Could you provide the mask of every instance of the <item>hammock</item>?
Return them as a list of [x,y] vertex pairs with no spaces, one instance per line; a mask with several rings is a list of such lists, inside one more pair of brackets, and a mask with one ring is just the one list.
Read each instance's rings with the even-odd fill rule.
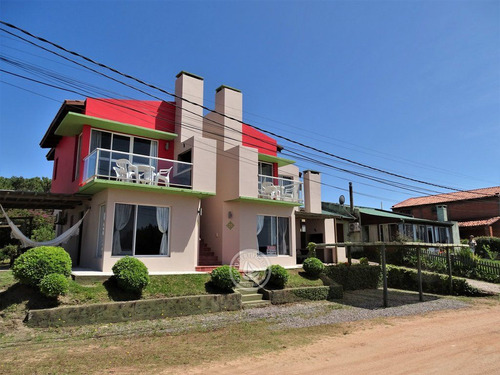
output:
[[89,210],[87,210],[81,219],[77,223],[60,235],[51,241],[37,242],[34,241],[25,236],[19,229],[10,219],[7,215],[2,205],[0,207],[11,229],[11,238],[18,239],[21,243],[22,247],[52,246],[56,246],[62,243],[66,243],[71,237],[79,234],[79,226],[83,221]]

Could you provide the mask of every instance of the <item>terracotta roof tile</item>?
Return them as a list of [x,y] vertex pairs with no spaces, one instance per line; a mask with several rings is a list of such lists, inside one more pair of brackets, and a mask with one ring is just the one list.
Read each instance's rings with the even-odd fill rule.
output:
[[491,225],[496,222],[500,220],[500,216],[499,216],[488,219],[471,221],[463,222],[459,222],[458,225],[460,227],[470,227],[487,226]]
[[423,205],[444,203],[448,202],[481,198],[490,197],[497,195],[500,195],[500,186],[495,186],[497,187],[492,187],[472,190],[460,192],[449,193],[436,195],[426,196],[422,197],[410,198],[402,202],[395,204],[392,208],[399,208],[417,206]]

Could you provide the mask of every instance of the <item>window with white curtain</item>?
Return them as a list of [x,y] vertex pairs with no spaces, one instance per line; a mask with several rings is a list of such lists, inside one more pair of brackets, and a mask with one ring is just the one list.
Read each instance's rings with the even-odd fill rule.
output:
[[290,255],[290,242],[289,217],[282,217],[257,215],[257,249],[262,253],[268,255]]
[[168,207],[161,207],[137,205],[124,204],[116,203],[115,208],[113,242],[112,255],[127,255],[134,256],[153,255],[170,256],[169,247],[169,226],[170,222],[169,213],[170,211]]

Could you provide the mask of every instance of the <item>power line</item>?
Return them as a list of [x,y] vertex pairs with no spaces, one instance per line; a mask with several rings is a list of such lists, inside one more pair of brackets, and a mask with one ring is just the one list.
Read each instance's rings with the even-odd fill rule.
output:
[[[99,62],[73,51],[67,49],[59,45],[44,38],[35,35],[25,30],[7,22],[0,21],[4,25],[19,31],[31,37],[41,41],[72,55],[77,56],[91,63],[111,71],[146,86],[183,101],[200,107],[229,119],[240,122],[240,120],[233,117],[211,109],[203,105],[181,97],[175,94],[130,75],[122,72],[105,64]],[[260,131],[286,141],[314,151],[320,153],[325,154],[331,157],[348,162],[361,167],[402,179],[407,180],[421,184],[440,188],[453,191],[463,191],[463,190],[418,179],[406,176],[362,163],[331,153],[281,135],[261,128],[251,124],[247,124]]]

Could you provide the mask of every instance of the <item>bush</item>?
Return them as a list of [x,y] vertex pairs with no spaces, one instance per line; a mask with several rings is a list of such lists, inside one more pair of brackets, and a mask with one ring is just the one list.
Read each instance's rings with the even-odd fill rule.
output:
[[344,290],[370,289],[374,289],[378,287],[381,273],[381,270],[379,266],[362,265],[360,264],[350,266],[342,263],[340,264],[326,267],[325,274],[335,282],[343,286]]
[[281,266],[279,265],[271,265],[273,266],[269,266],[266,270],[266,279],[269,279],[269,284],[273,287],[280,289],[283,289],[288,280],[289,276],[287,270]]
[[69,254],[61,247],[42,246],[30,249],[16,259],[12,269],[14,277],[23,284],[34,286],[38,286],[41,280],[46,276],[53,273],[64,275],[65,277],[69,277],[71,273],[71,260]]
[[489,246],[489,250],[494,253],[500,254],[500,238],[496,237],[489,237],[484,236],[480,237],[476,237],[475,239],[477,244],[476,249],[476,253],[482,257],[487,257],[487,254],[484,248],[486,244],[487,245]]
[[312,257],[311,258],[307,258],[303,263],[303,268],[307,275],[312,277],[316,277],[320,275],[323,271],[325,267],[323,263],[318,258]]
[[[408,290],[418,291],[418,272],[415,270],[401,267],[391,266],[387,266],[388,278],[388,286],[392,288]],[[434,273],[422,271],[422,287],[424,292],[440,294],[449,294],[449,281],[448,276]],[[472,296],[481,294],[477,289],[469,285],[465,279],[455,278],[454,276],[453,281],[453,293],[456,295],[461,295]]]
[[241,279],[240,274],[236,268],[226,265],[215,268],[211,273],[211,282],[218,288],[224,291],[231,291],[235,285],[235,283],[239,283]]
[[307,245],[308,252],[307,257],[308,258],[316,258],[316,244],[313,242],[309,242]]
[[364,257],[361,257],[359,260],[359,264],[364,265],[369,265],[369,261],[368,258]]
[[41,242],[53,240],[55,237],[55,230],[54,230],[52,225],[48,226],[42,226],[32,231],[31,240],[35,241],[36,242]]
[[48,297],[58,297],[59,295],[63,295],[67,293],[69,289],[69,282],[67,277],[61,274],[55,273],[47,275],[41,280],[39,285],[41,293]]
[[18,245],[9,244],[4,247],[5,248],[0,249],[0,261],[3,261],[8,260],[12,264],[14,259],[17,257],[18,253]]
[[124,290],[127,291],[140,294],[145,287],[149,284],[149,276],[147,267],[141,261],[136,258],[127,256],[116,262],[112,268],[116,281],[119,287]]

